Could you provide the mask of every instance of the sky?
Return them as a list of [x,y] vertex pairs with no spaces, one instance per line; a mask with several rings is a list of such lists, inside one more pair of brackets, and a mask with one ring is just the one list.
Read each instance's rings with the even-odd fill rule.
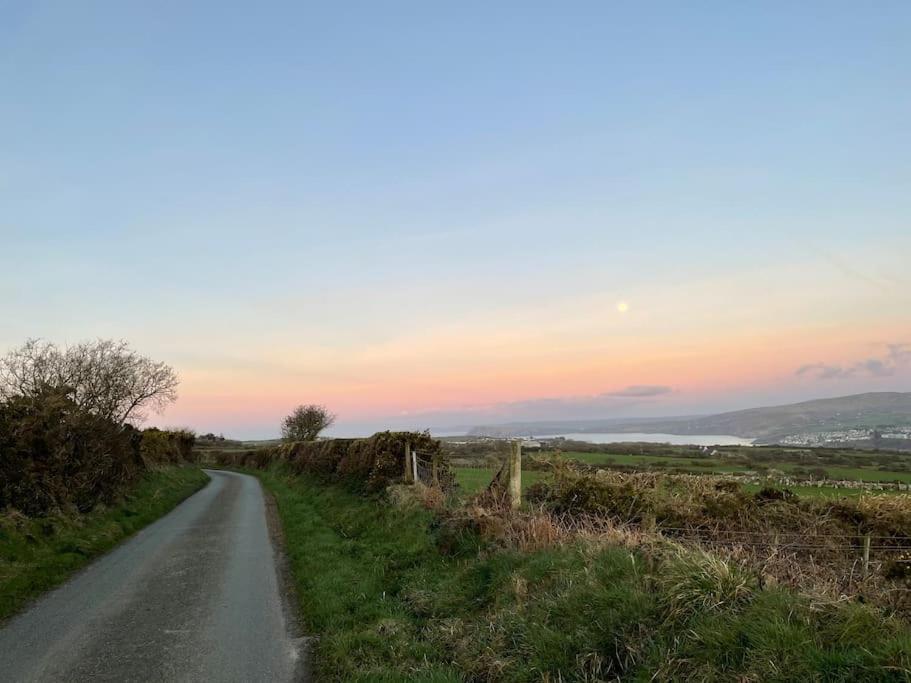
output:
[[64,344],[95,338],[124,338],[142,353],[175,366],[182,379],[179,401],[151,422],[246,438],[275,437],[281,416],[300,403],[324,403],[339,416],[334,434],[537,419],[696,414],[870,391],[911,391],[911,2],[567,2],[131,2],[0,0],[0,352],[35,336]]

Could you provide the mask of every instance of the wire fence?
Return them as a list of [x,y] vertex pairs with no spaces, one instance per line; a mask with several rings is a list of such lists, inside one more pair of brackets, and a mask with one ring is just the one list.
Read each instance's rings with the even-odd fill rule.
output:
[[866,552],[889,553],[911,553],[911,537],[864,534],[817,534],[805,532],[746,531],[731,529],[707,529],[679,527],[668,527],[657,525],[654,530],[675,539],[684,539],[722,546],[797,550]]
[[[911,533],[891,535],[880,534],[816,532],[812,529],[801,531],[746,530],[705,527],[686,527],[661,525],[652,520],[651,524],[639,523],[640,527],[673,539],[732,549],[741,548],[758,551],[819,553],[824,554],[840,553],[857,556],[862,554],[865,565],[873,554],[886,558],[896,558],[902,562],[911,562]],[[438,453],[412,451],[414,480],[427,485],[439,485],[439,464],[444,458]],[[478,466],[474,469],[492,470],[491,483],[504,476],[508,463],[508,453],[503,453],[502,461],[496,464],[489,462]]]
[[413,451],[412,455],[415,466],[414,476],[415,480],[426,485],[431,486],[439,483],[437,478],[435,481],[434,472],[434,455],[418,451]]

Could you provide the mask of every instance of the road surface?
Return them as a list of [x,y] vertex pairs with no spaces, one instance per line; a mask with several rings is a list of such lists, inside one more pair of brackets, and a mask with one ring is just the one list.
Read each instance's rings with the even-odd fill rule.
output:
[[284,604],[267,522],[263,495],[258,481],[248,475],[210,470],[211,483],[169,513],[47,595],[0,630],[0,681],[289,681],[303,679],[304,659],[301,639],[293,637],[293,620]]

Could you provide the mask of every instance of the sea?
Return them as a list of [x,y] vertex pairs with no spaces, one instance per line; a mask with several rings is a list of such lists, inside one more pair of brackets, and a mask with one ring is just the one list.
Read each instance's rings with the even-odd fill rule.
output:
[[729,435],[680,435],[657,433],[567,433],[563,434],[542,436],[542,439],[561,437],[571,440],[602,444],[609,443],[635,442],[656,443],[679,445],[714,446],[721,445],[737,445],[748,446],[753,444],[753,440]]

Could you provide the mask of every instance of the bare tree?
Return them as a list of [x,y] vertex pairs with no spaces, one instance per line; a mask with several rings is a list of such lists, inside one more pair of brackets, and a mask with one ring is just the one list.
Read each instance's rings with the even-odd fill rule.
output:
[[326,407],[321,405],[310,404],[299,406],[289,415],[283,419],[281,427],[282,438],[287,441],[311,441],[316,439],[323,430],[334,424],[336,416],[328,411]]
[[32,339],[0,359],[0,398],[7,399],[17,395],[34,396],[48,387],[66,390],[80,407],[120,424],[143,422],[149,411],[160,412],[177,398],[178,377],[173,369],[164,363],[156,362],[133,351],[125,341],[101,340],[80,343],[69,347],[61,348],[50,342]]

